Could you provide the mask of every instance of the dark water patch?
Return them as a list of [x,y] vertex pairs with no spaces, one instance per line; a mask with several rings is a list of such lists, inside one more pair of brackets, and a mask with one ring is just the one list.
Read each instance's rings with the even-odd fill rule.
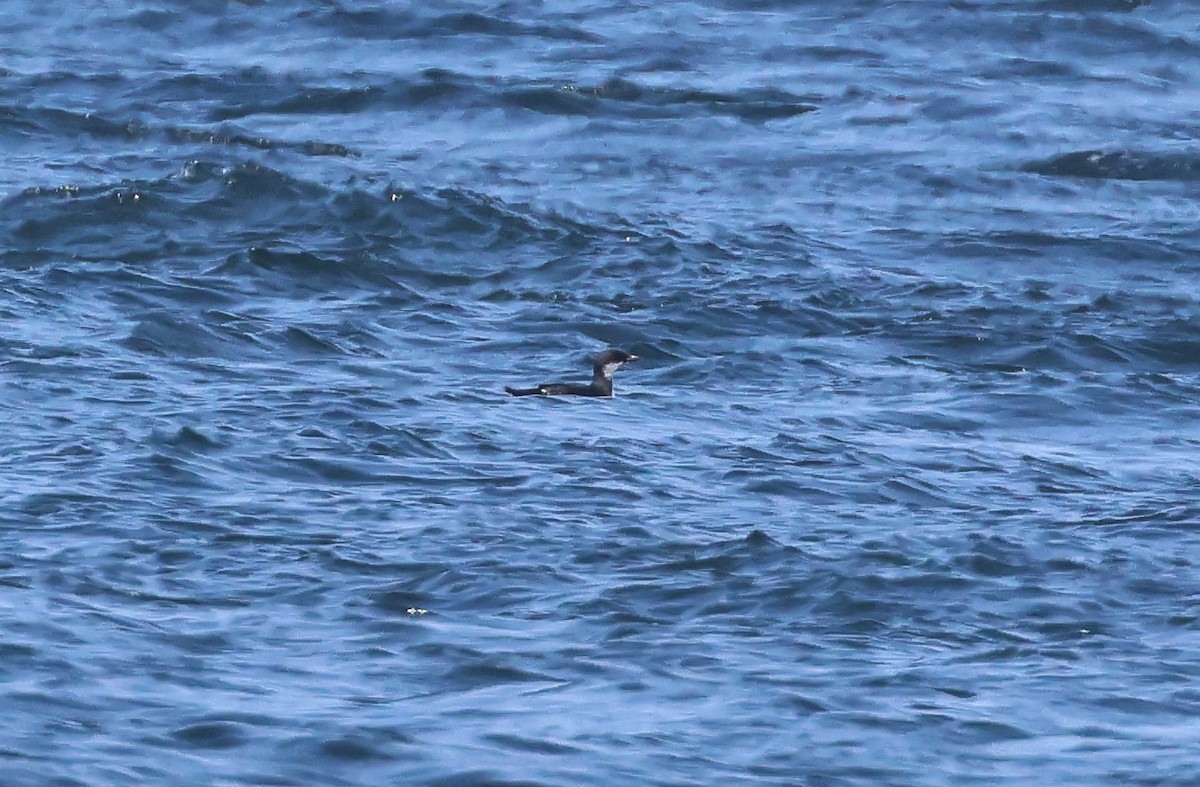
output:
[[1200,314],[1194,314],[1147,326],[1146,334],[1137,345],[1141,356],[1155,360],[1165,365],[1162,369],[1178,372],[1195,371],[1197,362],[1200,361],[1200,340],[1195,332],[1200,322]]
[[[102,112],[90,111],[84,112],[46,107],[36,108],[0,107],[0,133],[9,133],[20,144],[31,144],[38,136],[57,135],[69,132],[97,143],[131,145],[154,142],[193,147],[198,145],[243,148],[265,151],[286,151],[308,156],[354,157],[360,154],[344,144],[314,140],[285,140],[252,133],[226,123],[210,128],[165,124],[145,120],[142,116],[129,120],[108,116]],[[247,113],[227,110],[217,114],[216,122],[238,119]],[[265,108],[283,112],[285,108]]]
[[490,741],[503,748],[519,752],[561,756],[576,753],[580,751],[577,747],[554,741],[531,739],[511,735],[497,734],[489,737]]
[[430,430],[396,429],[383,431],[372,443],[372,448],[384,455],[399,458],[420,458],[446,460],[454,460],[458,458],[449,448],[438,444],[438,434]]
[[969,259],[991,259],[993,263],[1004,260],[1006,255],[1020,262],[1059,259],[1073,270],[1093,270],[1100,274],[1108,274],[1110,263],[1120,264],[1147,258],[1185,262],[1180,246],[1166,239],[1122,235],[1101,231],[1094,235],[1056,234],[1017,230],[990,233],[944,236],[937,241],[937,247],[954,257]]
[[[113,188],[59,189],[50,197],[42,189],[30,189],[18,198],[6,201],[6,214],[11,215],[26,207],[27,218],[12,226],[12,237],[17,243],[43,246],[52,241],[62,241],[76,248],[92,243],[101,243],[112,238],[108,231],[117,226],[142,224],[146,213],[160,212],[167,206],[166,202],[143,186],[129,184]],[[64,215],[55,217],[55,211]],[[61,202],[65,197],[70,203]]]
[[127,348],[136,352],[171,358],[236,358],[240,355],[199,321],[172,314],[160,313],[144,315],[132,329],[124,342]]
[[946,495],[944,490],[934,484],[910,478],[892,478],[880,486],[880,494],[886,499],[909,507],[924,508],[931,506],[944,506],[967,509],[971,507],[968,503],[956,500]]
[[1083,14],[1098,14],[1116,12],[1132,12],[1147,4],[1150,0],[1043,0],[1031,4],[1003,2],[982,4],[963,0],[955,0],[951,7],[963,10],[983,10],[1003,12],[1026,12],[1031,10]]
[[1070,81],[1082,77],[1073,64],[1068,62],[1021,57],[1010,57],[990,67],[983,75],[989,78],[998,79],[1013,77],[1029,78],[1042,80],[1055,79]]
[[3,116],[4,127],[20,129],[19,137],[24,139],[35,134],[56,134],[68,133],[85,136],[98,141],[117,141],[130,142],[142,140],[151,133],[151,128],[143,122],[134,120],[123,121],[104,117],[101,113],[75,111],[49,107],[34,108],[30,107],[10,107],[4,109]]
[[313,182],[292,177],[280,171],[254,163],[245,163],[230,169],[224,173],[222,196],[226,202],[245,201],[253,198],[260,206],[264,198],[284,203],[301,203],[322,198],[327,194],[327,187]]
[[254,96],[262,98],[276,94],[290,84],[292,78],[261,66],[249,65],[218,72],[177,70],[160,73],[156,79],[143,82],[130,87],[136,91],[131,95],[143,102],[155,101],[165,94],[188,106],[207,106],[230,99],[230,85],[237,85],[237,96]]
[[494,37],[503,39],[528,37],[584,43],[591,43],[599,40],[581,28],[561,22],[545,22],[533,23],[472,11],[429,13],[414,9],[366,8],[339,7],[317,14],[317,24],[334,28],[343,35],[369,40],[383,38],[388,40],[409,39],[468,37]]
[[184,450],[198,452],[207,452],[221,447],[220,441],[204,432],[208,430],[187,426],[182,426],[173,435],[160,439],[164,444]]
[[457,770],[445,777],[439,777],[429,782],[432,787],[456,787],[460,784],[464,787],[548,787],[552,782],[523,779],[510,779],[499,776],[493,771],[477,769]]
[[[293,141],[274,139],[263,136],[255,136],[224,125],[215,129],[176,127],[167,127],[162,130],[167,140],[180,145],[211,145],[236,148],[242,147],[265,151],[286,151],[298,153],[306,156],[355,157],[362,154],[352,148],[343,144],[313,140]],[[226,120],[237,116],[231,115]]]
[[780,90],[766,89],[762,90],[750,89],[732,95],[699,89],[676,89],[644,87],[629,79],[615,78],[595,86],[575,85],[515,85],[508,88],[504,95],[513,106],[551,115],[604,115],[609,117],[626,113],[637,119],[676,118],[681,115],[712,116],[728,116],[754,123],[791,118],[817,110],[818,106]]
[[195,748],[223,750],[237,748],[245,743],[247,735],[240,725],[230,722],[198,722],[176,730],[172,733],[173,737],[187,746]]
[[503,659],[485,656],[452,666],[448,671],[439,676],[439,680],[451,691],[466,691],[494,686],[498,684],[542,684],[555,682],[553,676],[546,674],[523,669],[507,663]]
[[277,247],[273,248],[253,247],[242,252],[234,253],[223,263],[204,272],[206,279],[233,283],[244,292],[275,292],[293,294],[303,290],[312,293],[326,293],[330,291],[361,288],[405,291],[390,276],[387,267],[370,255],[352,254],[346,257],[316,253],[295,248]]
[[[478,76],[445,68],[423,68],[409,75],[381,77],[371,74],[360,74],[349,80],[351,84],[327,85],[308,84],[291,79],[275,82],[237,102],[225,100],[210,113],[212,122],[248,121],[256,117],[300,115],[324,116],[341,114],[352,115],[367,112],[426,112],[432,119],[446,113],[479,112],[497,106],[499,97],[496,78]],[[263,144],[242,134],[220,134],[221,139],[246,144]],[[330,145],[325,155],[358,155],[354,150],[342,145]],[[285,148],[290,145],[264,140],[263,142]],[[291,146],[302,152],[312,152],[291,142]],[[188,130],[189,134],[211,133]],[[214,100],[225,94],[214,93]]]
[[1037,5],[1048,10],[1071,11],[1083,13],[1108,12],[1131,12],[1147,4],[1149,0],[1047,0]]
[[1200,179],[1200,155],[1156,153],[1133,151],[1117,151],[1087,150],[1064,154],[1047,159],[1028,163],[1022,167],[1023,171],[1054,177],[1139,181],[1170,181],[1189,182]]
[[1079,521],[1080,525],[1131,527],[1135,529],[1144,528],[1144,535],[1152,537],[1155,527],[1172,528],[1195,520],[1200,513],[1195,506],[1187,505],[1140,505],[1130,509],[1118,511],[1091,511]]
[[[393,759],[394,755],[389,752],[387,744],[393,741],[375,741],[362,737],[340,737],[324,741],[320,744],[319,749],[322,756],[347,763],[367,763],[375,761],[387,761]],[[401,737],[399,742],[408,742],[405,737]]]

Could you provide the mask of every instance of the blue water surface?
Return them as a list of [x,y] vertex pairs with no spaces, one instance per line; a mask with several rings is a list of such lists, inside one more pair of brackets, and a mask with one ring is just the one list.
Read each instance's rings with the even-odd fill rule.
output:
[[[0,535],[0,783],[7,785],[793,785],[1196,784],[1200,759],[1200,26],[1191,3],[1108,0],[793,3],[749,0],[403,4],[373,0],[10,2],[0,16]],[[509,398],[503,386],[588,378],[591,356],[610,345],[642,357],[618,375],[614,399]]]

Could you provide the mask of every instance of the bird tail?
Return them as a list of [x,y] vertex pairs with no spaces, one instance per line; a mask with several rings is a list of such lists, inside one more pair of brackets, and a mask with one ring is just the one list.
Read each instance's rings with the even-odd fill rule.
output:
[[542,393],[542,389],[538,388],[520,389],[506,386],[505,391],[513,396],[518,396],[537,395]]

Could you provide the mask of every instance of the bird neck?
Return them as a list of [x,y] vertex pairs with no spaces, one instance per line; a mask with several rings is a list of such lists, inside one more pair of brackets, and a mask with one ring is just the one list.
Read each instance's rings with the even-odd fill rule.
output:
[[612,379],[610,374],[606,374],[606,370],[598,365],[594,370],[592,383],[592,387],[605,393],[605,395],[611,395],[613,387]]

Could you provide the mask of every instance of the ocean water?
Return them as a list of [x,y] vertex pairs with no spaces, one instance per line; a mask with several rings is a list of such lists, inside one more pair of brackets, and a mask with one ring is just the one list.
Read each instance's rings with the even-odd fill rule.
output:
[[[1200,27],[1192,3],[1106,0],[507,2],[389,3],[374,0],[9,2],[0,19],[0,414],[0,782],[4,785],[793,785],[1196,784],[1200,765]],[[502,386],[587,378],[591,355],[610,345],[642,357],[618,375],[615,399],[508,398]]]

